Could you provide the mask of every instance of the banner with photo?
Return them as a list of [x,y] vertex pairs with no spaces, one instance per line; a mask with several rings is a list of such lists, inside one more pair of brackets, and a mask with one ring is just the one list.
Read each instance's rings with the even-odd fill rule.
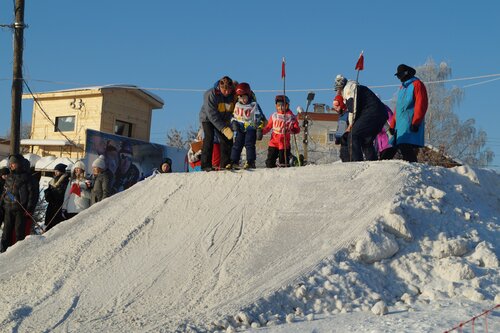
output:
[[114,177],[113,184],[114,193],[125,190],[139,181],[153,174],[154,170],[159,167],[166,153],[166,146],[152,143],[130,138],[87,129],[86,132],[86,154],[85,163],[87,167],[86,174],[92,174],[92,164],[99,155],[104,155],[107,168],[112,172]]

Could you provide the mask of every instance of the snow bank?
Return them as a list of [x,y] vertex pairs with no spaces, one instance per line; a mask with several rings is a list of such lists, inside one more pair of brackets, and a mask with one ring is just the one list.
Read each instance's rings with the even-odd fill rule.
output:
[[72,220],[57,226],[45,235],[30,237],[0,256],[0,330],[76,331],[229,331],[245,328],[273,327],[280,324],[312,320],[317,316],[356,312],[386,314],[389,306],[402,312],[440,299],[461,297],[476,302],[492,301],[500,294],[498,261],[500,178],[498,174],[483,170],[449,170],[395,161],[339,164],[275,170],[159,175],[88,209]]

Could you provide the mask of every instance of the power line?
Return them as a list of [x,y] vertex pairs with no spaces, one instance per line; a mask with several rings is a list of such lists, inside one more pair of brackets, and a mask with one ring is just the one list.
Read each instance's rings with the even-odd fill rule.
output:
[[23,78],[23,81],[28,90],[37,106],[38,106],[40,110],[46,119],[52,124],[53,124],[56,131],[60,133],[70,144],[76,148],[83,150],[83,148],[75,144],[73,140],[72,140],[63,133],[55,123],[48,115],[44,110],[38,101],[38,100],[34,95],[32,91],[25,80]]
[[[500,80],[500,74],[491,74],[479,76],[473,76],[461,78],[423,82],[426,84],[433,84],[455,82],[481,79],[494,77],[495,78],[484,81],[463,86],[463,88],[468,88],[474,86],[493,82],[494,81]],[[187,92],[204,92],[208,89],[182,88],[174,88],[152,87],[129,87],[131,89],[157,91]],[[40,79],[29,79],[32,81],[52,84],[65,85],[90,86],[102,86],[104,85],[88,84],[84,84],[76,82],[72,82],[56,81]],[[287,89],[287,91],[294,92],[323,91],[333,91],[333,88],[309,88],[305,89],[301,88],[302,89]],[[392,84],[388,85],[370,85],[369,88],[396,88],[400,86],[400,84]],[[281,89],[261,89],[253,91],[263,93],[281,92]],[[0,81],[7,80],[9,79],[0,78]]]

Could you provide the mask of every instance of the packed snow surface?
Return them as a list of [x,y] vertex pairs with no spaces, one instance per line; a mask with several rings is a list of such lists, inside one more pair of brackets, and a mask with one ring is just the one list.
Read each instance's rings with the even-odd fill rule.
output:
[[[500,278],[499,257],[500,176],[493,171],[460,167],[448,169],[398,161],[343,163],[287,169],[156,175],[92,207],[41,236],[32,236],[8,249],[0,258],[0,331],[25,332],[157,332],[211,331],[233,332],[245,329],[270,332],[385,332],[389,332],[444,331],[456,321],[464,320],[500,302]],[[500,330],[498,309],[489,314],[489,331]],[[430,317],[420,315],[427,308],[436,315]],[[383,324],[375,318],[386,318]]]

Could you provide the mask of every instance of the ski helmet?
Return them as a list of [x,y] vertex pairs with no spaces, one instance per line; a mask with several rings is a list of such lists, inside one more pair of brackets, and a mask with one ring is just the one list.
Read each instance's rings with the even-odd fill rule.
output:
[[279,102],[283,103],[284,101],[284,103],[289,105],[290,103],[290,102],[289,98],[285,95],[277,95],[275,98],[275,104]]
[[251,96],[251,89],[249,84],[244,82],[241,83],[236,86],[236,95],[240,96],[245,95]]
[[335,83],[335,91],[338,91],[344,88],[344,87],[347,83],[347,80],[343,75],[339,74],[336,76]]

